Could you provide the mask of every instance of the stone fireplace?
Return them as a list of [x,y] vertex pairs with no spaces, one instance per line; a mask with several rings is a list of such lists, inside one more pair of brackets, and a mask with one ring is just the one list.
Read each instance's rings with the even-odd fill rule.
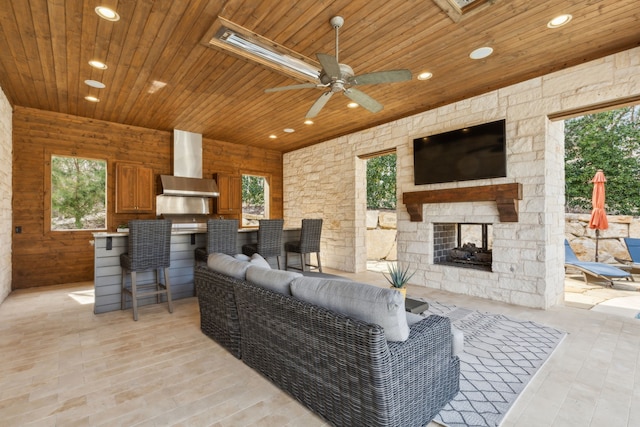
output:
[[482,223],[434,223],[434,235],[433,244],[434,264],[439,264],[465,268],[471,268],[486,271],[492,271],[492,242],[493,228],[492,224]]

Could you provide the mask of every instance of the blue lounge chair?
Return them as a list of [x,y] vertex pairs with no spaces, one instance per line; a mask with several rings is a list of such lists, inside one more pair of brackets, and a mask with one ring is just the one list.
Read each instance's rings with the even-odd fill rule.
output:
[[583,275],[585,282],[588,283],[588,276],[590,276],[607,281],[613,287],[613,279],[625,279],[635,281],[631,273],[615,266],[605,263],[580,261],[575,254],[566,238],[565,241],[565,268],[573,268],[579,270]]
[[615,257],[617,261],[625,265],[628,270],[633,274],[640,273],[640,238],[623,238],[628,252],[631,259],[623,259]]

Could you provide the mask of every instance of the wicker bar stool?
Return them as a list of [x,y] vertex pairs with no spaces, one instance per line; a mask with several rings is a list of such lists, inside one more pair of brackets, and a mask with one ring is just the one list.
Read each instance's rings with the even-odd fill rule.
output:
[[[169,276],[170,256],[170,245],[172,224],[171,220],[131,220],[129,224],[128,252],[120,255],[120,263],[122,270],[121,309],[125,310],[125,294],[131,297],[133,312],[133,320],[138,321],[138,299],[156,295],[156,303],[161,303],[161,296],[166,295],[169,313],[173,311]],[[155,283],[141,285],[137,283],[137,273],[154,270]],[[164,283],[160,282],[159,270],[163,269]],[[126,276],[129,272],[131,276],[131,284],[128,288]]]
[[232,219],[211,219],[207,221],[207,234],[206,247],[196,248],[194,252],[195,263],[206,263],[210,253],[223,253],[234,256],[237,252],[238,220]]
[[261,219],[259,223],[257,243],[246,244],[242,246],[242,253],[248,256],[252,256],[253,254],[257,253],[266,259],[270,257],[276,257],[278,269],[280,269],[280,258],[282,251],[282,237],[284,220],[280,219]]
[[[293,241],[285,242],[284,248],[285,252],[285,270],[291,268],[303,271],[308,271],[312,268],[317,268],[318,272],[322,272],[320,253],[320,243],[323,219],[303,219],[302,224],[299,241]],[[300,268],[289,265],[289,253],[299,253],[300,257]],[[306,262],[306,256],[312,253],[316,253],[317,265],[313,265]]]

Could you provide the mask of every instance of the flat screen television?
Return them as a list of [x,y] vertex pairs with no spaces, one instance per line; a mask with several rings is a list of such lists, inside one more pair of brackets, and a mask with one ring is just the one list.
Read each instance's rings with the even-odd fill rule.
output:
[[447,132],[414,139],[414,179],[415,185],[464,181],[502,177],[506,177],[506,153],[505,120],[492,122]]

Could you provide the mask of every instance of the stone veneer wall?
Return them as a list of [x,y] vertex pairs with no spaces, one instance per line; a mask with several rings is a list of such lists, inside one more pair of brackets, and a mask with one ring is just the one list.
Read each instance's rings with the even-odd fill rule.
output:
[[[398,262],[418,271],[410,283],[530,307],[547,308],[563,302],[564,272],[562,260],[564,256],[564,121],[549,121],[548,115],[606,103],[613,103],[618,99],[640,95],[640,47],[623,52],[422,113],[285,154],[284,159],[284,215],[288,225],[295,226],[302,218],[322,216],[324,220],[322,244],[323,266],[360,273],[366,269],[366,164],[362,156],[395,148],[397,153],[398,229]],[[508,178],[417,186],[413,184],[412,142],[414,138],[505,118],[506,122],[508,163]],[[433,222],[470,222],[493,223],[493,272],[487,272],[433,264]],[[519,223],[500,223],[495,203],[475,202],[424,205],[424,222],[410,222],[408,213],[402,204],[402,193],[412,191],[505,183],[520,182],[523,187],[523,200],[519,201]]]
[[0,163],[2,166],[0,169],[0,303],[4,300],[11,291],[12,263],[11,255],[12,247],[12,108],[4,93],[0,87]]

